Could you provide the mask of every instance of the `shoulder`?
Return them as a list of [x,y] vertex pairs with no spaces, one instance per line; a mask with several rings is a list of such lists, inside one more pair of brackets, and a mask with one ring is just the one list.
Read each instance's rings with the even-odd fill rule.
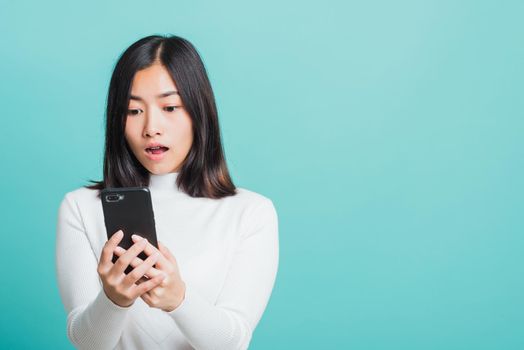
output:
[[96,206],[100,200],[98,196],[99,190],[90,189],[85,187],[80,187],[73,190],[66,192],[63,196],[59,207],[59,211],[67,211],[80,212],[84,209],[87,209],[91,207],[96,207]]
[[100,192],[97,190],[91,189],[84,187],[80,187],[65,193],[63,197],[63,201],[68,201],[72,202],[81,203],[91,202],[99,200],[98,193]]
[[228,201],[235,205],[240,207],[246,210],[252,210],[261,207],[274,207],[273,201],[266,196],[257,192],[241,187],[237,187],[236,190],[237,192],[234,196],[226,197]]
[[242,222],[249,226],[255,227],[272,223],[277,224],[278,220],[277,210],[276,209],[272,199],[264,195],[248,189],[240,187],[237,187],[237,194],[227,198],[241,213]]

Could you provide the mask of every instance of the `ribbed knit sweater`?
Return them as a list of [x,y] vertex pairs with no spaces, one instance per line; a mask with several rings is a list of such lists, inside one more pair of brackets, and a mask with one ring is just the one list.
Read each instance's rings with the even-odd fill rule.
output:
[[186,285],[185,299],[175,310],[168,312],[149,307],[140,297],[129,307],[121,307],[113,303],[104,293],[97,269],[102,249],[107,239],[101,200],[97,196],[97,191],[82,187],[65,194],[58,210],[56,245],[56,270],[60,295],[67,314],[67,337],[79,349],[247,349],[268,302],[276,279],[279,257],[278,218],[273,202],[265,196],[239,187],[236,195],[218,199],[191,197],[176,187],[177,172],[160,175],[151,174],[150,187],[158,240],[168,247],[177,260],[181,276]]

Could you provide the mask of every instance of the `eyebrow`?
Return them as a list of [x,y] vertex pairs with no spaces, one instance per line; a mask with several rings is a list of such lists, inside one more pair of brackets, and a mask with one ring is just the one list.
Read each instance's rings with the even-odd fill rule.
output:
[[[178,91],[172,90],[174,91],[169,91],[162,93],[158,95],[157,94],[157,98],[162,98],[173,95],[178,95]],[[131,94],[130,99],[134,100],[143,101],[143,100],[141,97],[133,95],[132,96]]]

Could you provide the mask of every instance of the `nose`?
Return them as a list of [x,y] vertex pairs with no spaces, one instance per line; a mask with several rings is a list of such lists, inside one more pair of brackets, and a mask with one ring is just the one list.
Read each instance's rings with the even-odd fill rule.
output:
[[153,108],[147,113],[146,114],[145,119],[144,132],[144,136],[148,137],[152,137],[156,135],[161,135],[162,133],[161,122],[161,116],[159,112],[158,114],[156,110],[157,109]]

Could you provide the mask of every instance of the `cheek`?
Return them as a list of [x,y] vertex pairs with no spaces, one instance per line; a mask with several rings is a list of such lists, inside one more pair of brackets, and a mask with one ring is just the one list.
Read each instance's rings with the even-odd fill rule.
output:
[[187,116],[181,129],[181,138],[183,141],[186,146],[191,147],[192,142],[193,138],[192,122],[189,116]]
[[126,122],[126,124],[124,134],[126,140],[132,148],[136,142],[136,140],[140,137],[137,134],[138,131],[139,133],[138,126],[136,123],[130,122],[129,119]]
[[178,147],[182,149],[186,149],[190,148],[192,143],[193,137],[192,125],[191,121],[188,117],[184,117],[172,126],[173,131],[174,129],[174,134],[173,134],[175,141],[178,145]]
[[180,137],[180,149],[184,154],[188,152],[191,149],[193,141],[191,130],[190,129],[181,134]]

